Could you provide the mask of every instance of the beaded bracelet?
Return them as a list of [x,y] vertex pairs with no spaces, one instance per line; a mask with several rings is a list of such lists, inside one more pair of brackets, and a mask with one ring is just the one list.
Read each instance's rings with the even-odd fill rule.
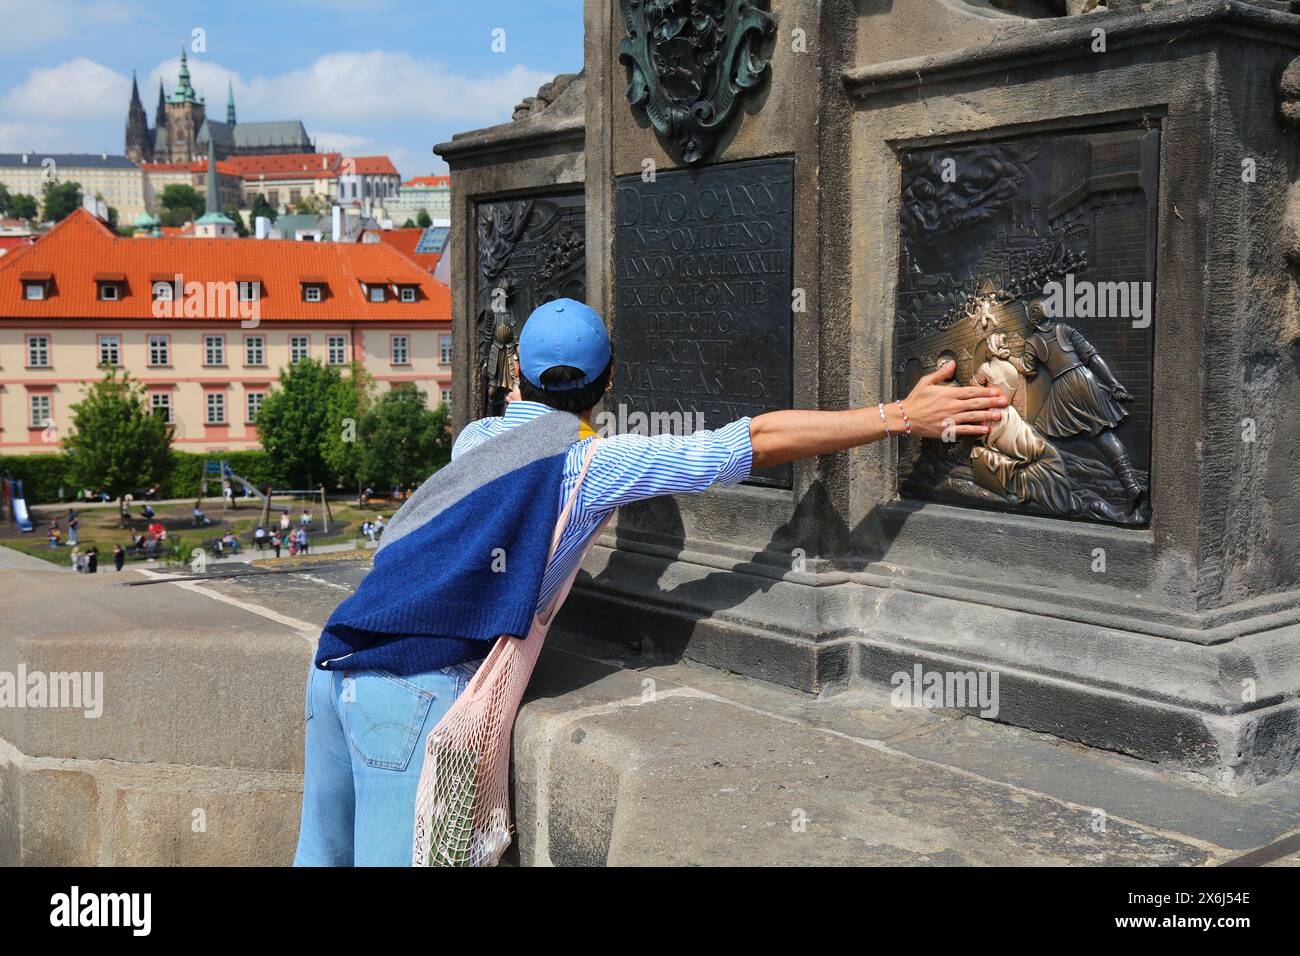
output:
[[910,437],[911,427],[907,414],[901,400],[897,400],[896,403],[903,417],[904,425],[904,434]]
[[884,404],[883,402],[879,402],[878,409],[881,420],[884,427],[886,437],[891,437],[891,433],[888,427]]

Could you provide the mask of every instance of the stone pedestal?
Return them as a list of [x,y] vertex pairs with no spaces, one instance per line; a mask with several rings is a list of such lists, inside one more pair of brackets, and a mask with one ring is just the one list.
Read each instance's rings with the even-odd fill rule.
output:
[[[1300,20],[1285,3],[1227,0],[1110,4],[1111,10],[1064,16],[1066,5],[951,0],[771,2],[771,26],[750,28],[753,53],[771,64],[739,93],[732,117],[700,157],[658,128],[639,91],[619,0],[587,0],[583,172],[587,255],[586,299],[610,321],[616,348],[652,364],[666,334],[655,309],[621,297],[633,272],[619,217],[619,185],[685,170],[695,196],[761,160],[789,162],[788,356],[750,348],[749,331],[774,328],[738,305],[725,328],[673,333],[674,374],[650,391],[668,399],[690,353],[704,373],[736,373],[713,393],[680,388],[682,407],[703,409],[710,424],[739,406],[840,409],[894,398],[953,342],[963,378],[989,361],[987,329],[972,339],[963,305],[985,293],[1016,357],[1033,335],[1023,280],[1039,276],[1006,236],[1029,235],[1036,250],[1059,234],[1066,269],[1084,281],[1149,283],[1150,324],[1074,322],[1131,394],[1116,429],[1141,494],[1134,497],[1114,459],[1089,437],[1043,426],[1047,392],[1026,396],[1023,414],[1065,464],[1021,498],[913,478],[921,448],[892,441],[800,464],[761,482],[624,508],[597,548],[565,611],[568,624],[818,694],[859,681],[898,685],[898,675],[996,672],[1001,696],[995,719],[1239,784],[1290,772],[1300,747],[1300,591],[1296,527],[1300,509],[1300,325],[1295,217],[1300,145],[1295,128]],[[456,207],[458,332],[467,328],[468,200],[494,172],[463,173],[452,155]],[[738,254],[759,258],[775,247],[747,227],[783,218],[760,213],[756,194],[748,215],[736,214]],[[923,240],[935,235],[956,251],[989,251],[936,267]],[[714,340],[713,353],[690,352],[693,338]],[[518,188],[507,170],[494,190]],[[648,392],[620,378],[631,399]],[[458,421],[468,414],[457,379]]]

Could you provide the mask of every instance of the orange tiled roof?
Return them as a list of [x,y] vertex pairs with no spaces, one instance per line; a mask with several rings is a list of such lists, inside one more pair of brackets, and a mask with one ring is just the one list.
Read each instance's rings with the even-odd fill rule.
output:
[[[176,172],[207,173],[207,160],[203,159],[187,163],[150,163],[140,164],[140,168],[146,172]],[[217,172],[223,175],[234,176],[240,175],[236,167],[228,161],[217,160]]]
[[338,176],[342,157],[339,152],[321,153],[234,156],[225,161],[245,180],[256,180],[264,174],[268,179],[291,179],[334,178]]
[[369,230],[378,238],[379,242],[392,246],[427,271],[432,272],[441,257],[437,254],[427,253],[416,253],[415,250],[425,230],[421,227],[386,230]]
[[[78,208],[36,243],[0,257],[0,318],[152,319],[152,281],[180,273],[186,282],[237,282],[240,276],[257,276],[262,284],[261,321],[346,321],[383,322],[450,320],[450,290],[389,244],[316,243],[280,240],[177,238],[120,238],[86,210]],[[361,285],[363,278],[419,287],[416,303],[403,303],[390,296],[385,303],[368,302]],[[127,283],[118,301],[99,301],[94,275],[125,274]],[[34,301],[25,299],[21,275],[47,274],[53,276],[51,297]],[[301,281],[323,279],[328,283],[329,292],[320,303],[302,302]]]
[[386,175],[399,176],[399,172],[386,154],[386,156],[351,157],[350,161],[355,164],[353,168],[358,175]]
[[450,188],[451,182],[451,178],[448,174],[441,176],[414,177],[401,185],[407,186],[444,187]]

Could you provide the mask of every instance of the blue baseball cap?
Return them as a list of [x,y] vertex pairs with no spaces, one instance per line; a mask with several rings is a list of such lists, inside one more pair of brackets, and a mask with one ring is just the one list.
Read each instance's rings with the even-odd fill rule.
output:
[[541,388],[541,375],[556,366],[571,366],[585,373],[582,378],[545,387],[547,391],[573,390],[587,385],[604,371],[611,358],[611,345],[603,322],[597,312],[586,305],[571,299],[564,298],[545,303],[534,310],[526,321],[520,335],[518,348],[521,374],[532,385]]

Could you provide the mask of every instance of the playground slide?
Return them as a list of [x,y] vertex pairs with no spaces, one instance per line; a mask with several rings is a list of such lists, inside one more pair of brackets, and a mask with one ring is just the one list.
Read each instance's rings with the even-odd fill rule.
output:
[[28,513],[25,498],[19,497],[14,497],[11,502],[13,517],[20,530],[25,533],[33,531],[33,524]]
[[247,480],[235,473],[227,467],[226,472],[227,477],[234,482],[240,485],[260,500],[265,500],[265,495],[255,486]]

